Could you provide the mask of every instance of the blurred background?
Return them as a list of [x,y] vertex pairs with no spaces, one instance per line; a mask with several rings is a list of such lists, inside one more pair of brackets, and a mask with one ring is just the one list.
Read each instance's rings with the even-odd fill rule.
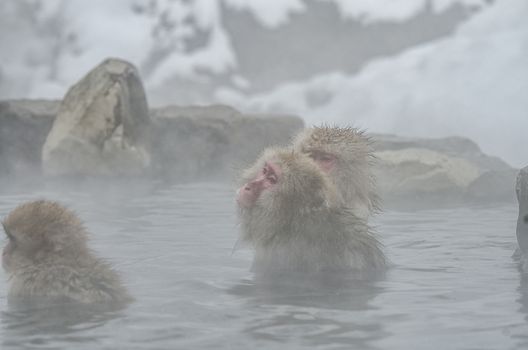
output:
[[1,0],[0,5],[0,100],[19,98],[61,99],[68,88],[106,57],[120,57],[139,67],[151,106],[227,104],[245,112],[287,113],[299,115],[309,124],[329,123],[348,124],[371,131],[411,136],[434,137],[457,135],[472,138],[488,154],[499,156],[517,168],[528,164],[528,2],[524,0],[214,0],[91,0]]

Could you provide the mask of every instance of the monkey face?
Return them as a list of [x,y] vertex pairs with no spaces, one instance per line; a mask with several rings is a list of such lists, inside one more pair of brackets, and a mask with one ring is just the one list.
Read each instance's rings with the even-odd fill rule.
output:
[[279,166],[272,162],[265,162],[263,167],[259,170],[254,178],[237,190],[237,202],[241,207],[248,208],[253,207],[263,191],[271,189],[277,185],[281,176],[282,172]]
[[[290,216],[300,215],[313,209],[331,206],[336,204],[335,200],[337,197],[335,188],[324,172],[308,155],[287,149],[279,149],[273,148],[265,151],[262,157],[244,175],[244,183],[237,192],[237,202],[242,211],[243,216],[256,214],[266,216]],[[333,163],[334,158],[324,159],[329,163]]]

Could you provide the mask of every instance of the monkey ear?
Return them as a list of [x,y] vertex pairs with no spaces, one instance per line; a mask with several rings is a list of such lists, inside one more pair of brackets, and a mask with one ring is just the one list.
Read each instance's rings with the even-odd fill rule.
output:
[[10,236],[9,232],[7,228],[4,223],[5,222],[2,222],[2,226],[4,231],[5,231],[6,235]]
[[10,240],[14,241],[14,237],[13,236],[9,231],[6,226],[4,222],[2,222],[2,226],[5,233]]

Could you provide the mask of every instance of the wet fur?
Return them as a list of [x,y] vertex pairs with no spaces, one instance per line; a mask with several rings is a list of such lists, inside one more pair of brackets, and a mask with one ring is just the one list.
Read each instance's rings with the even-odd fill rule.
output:
[[307,128],[298,134],[293,141],[293,146],[296,151],[307,154],[314,152],[322,152],[334,155],[337,159],[336,167],[328,174],[341,194],[342,203],[349,207],[357,216],[365,218],[378,211],[380,202],[372,169],[375,160],[372,140],[362,131],[352,127],[332,127],[323,125]]
[[117,273],[104,261],[93,254],[87,246],[87,233],[82,223],[74,213],[56,202],[41,200],[23,204],[13,210],[3,222],[6,233],[14,238],[15,242],[11,242],[3,249],[7,250],[3,263],[11,283],[9,293],[9,297],[24,297],[63,298],[85,303],[115,302],[126,303],[131,300]]

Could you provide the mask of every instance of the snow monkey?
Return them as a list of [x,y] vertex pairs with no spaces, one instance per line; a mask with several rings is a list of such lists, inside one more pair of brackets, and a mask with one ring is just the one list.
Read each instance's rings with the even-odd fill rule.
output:
[[325,173],[327,173],[336,186],[342,203],[350,208],[358,217],[366,218],[378,209],[379,199],[376,191],[375,180],[372,172],[373,150],[371,140],[360,130],[349,127],[344,128],[324,126],[318,126],[305,129],[294,139],[293,146],[296,151],[306,154],[314,160]]
[[11,284],[9,292],[10,297],[47,297],[57,299],[67,299],[83,303],[92,303],[113,302],[124,304],[132,300],[123,286],[117,273],[105,262],[90,251],[87,245],[87,232],[82,223],[75,213],[55,202],[43,200],[24,203],[16,208],[3,220],[3,227],[9,240],[3,251],[2,262],[4,268],[9,275]]
[[369,229],[365,219],[359,217],[340,203],[341,199],[338,194],[335,185],[327,175],[308,155],[288,149],[270,148],[248,169],[242,175],[242,184],[237,193],[237,200],[240,210],[241,230],[242,240],[251,243],[255,250],[253,269],[256,272],[291,271],[310,272],[355,270],[363,272],[385,266],[385,258],[380,244]]

